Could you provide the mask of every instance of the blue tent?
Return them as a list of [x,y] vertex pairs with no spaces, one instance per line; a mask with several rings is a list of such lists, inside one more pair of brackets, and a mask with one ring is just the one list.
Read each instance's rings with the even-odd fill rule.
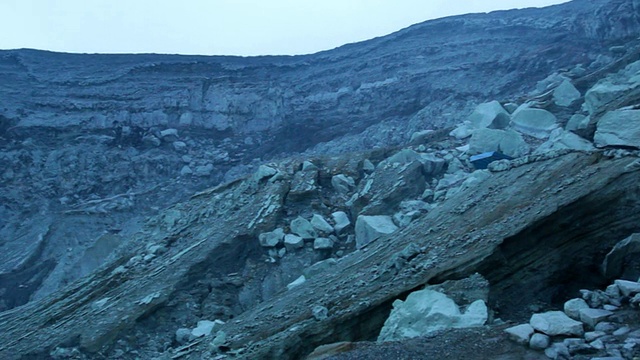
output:
[[476,169],[486,169],[490,163],[494,161],[506,159],[511,161],[513,158],[499,152],[487,152],[477,155],[471,156],[470,160]]

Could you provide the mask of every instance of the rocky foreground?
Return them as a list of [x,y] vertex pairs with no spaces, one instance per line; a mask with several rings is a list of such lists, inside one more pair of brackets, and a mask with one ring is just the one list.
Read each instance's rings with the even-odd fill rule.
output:
[[[293,142],[295,125],[285,121],[277,131],[262,123],[255,107],[238,105],[256,98],[222,81],[207,80],[210,86],[238,95],[210,96],[211,103],[227,99],[225,110],[178,105],[179,112],[149,115],[141,109],[158,109],[157,103],[123,101],[140,107],[126,115],[126,123],[106,126],[119,105],[113,97],[122,89],[156,88],[158,79],[175,86],[192,82],[202,68],[264,76],[272,59],[199,58],[189,66],[168,62],[129,68],[129,58],[120,58],[124,67],[106,70],[103,56],[92,57],[84,66],[69,61],[63,71],[41,72],[50,59],[40,53],[20,51],[5,55],[5,70],[19,62],[22,70],[5,72],[28,88],[40,82],[54,85],[32,90],[40,96],[28,97],[20,86],[3,88],[25,111],[2,119],[3,186],[0,291],[0,359],[339,359],[634,358],[640,356],[639,278],[640,158],[640,61],[638,1],[577,1],[547,9],[450,18],[412,27],[390,37],[307,57],[275,60],[291,65],[302,60],[351,67],[355,55],[391,49],[414,52],[414,36],[466,21],[456,54],[477,48],[478,25],[494,36],[518,30],[555,46],[522,63],[525,52],[490,64],[520,64],[501,79],[511,84],[477,93],[451,93],[449,109],[435,98],[404,92],[394,87],[422,89],[422,77],[380,83],[366,88],[378,94],[361,100],[371,118],[384,119],[375,106],[399,102],[403,96],[435,101],[413,115],[402,115],[403,129],[374,125],[357,136],[331,122],[335,114],[357,103],[347,101],[336,107],[311,106],[311,99],[285,100],[321,113],[332,142],[302,146],[303,154],[248,160],[258,152],[269,154],[269,142]],[[554,52],[559,40],[544,38],[550,32],[581,34],[572,51]],[[489,64],[478,60],[478,66],[432,71],[430,81],[462,71],[471,80]],[[364,139],[371,134],[393,134],[395,130],[411,132],[367,150]],[[58,112],[60,90],[76,101],[74,107]],[[226,128],[213,130],[223,113],[236,120]],[[285,118],[312,125],[288,107]],[[47,105],[22,102],[48,98]],[[376,76],[371,66],[356,71]],[[355,147],[340,145],[358,137]],[[282,131],[283,136],[255,141]]]

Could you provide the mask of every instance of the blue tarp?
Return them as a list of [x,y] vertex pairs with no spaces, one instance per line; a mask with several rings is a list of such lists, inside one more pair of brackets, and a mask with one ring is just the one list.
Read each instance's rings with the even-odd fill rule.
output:
[[499,152],[487,152],[477,155],[471,156],[470,160],[476,169],[486,169],[491,162],[505,159],[509,160],[513,159],[513,158]]

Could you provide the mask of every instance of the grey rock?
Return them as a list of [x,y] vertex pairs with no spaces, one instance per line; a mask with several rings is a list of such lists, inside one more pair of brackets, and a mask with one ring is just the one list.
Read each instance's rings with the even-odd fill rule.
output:
[[606,333],[601,331],[593,331],[589,332],[586,332],[584,335],[585,341],[590,342],[591,342],[597,339],[606,335]]
[[599,322],[594,328],[595,331],[602,332],[609,334],[613,333],[618,327],[613,323],[609,322]]
[[640,110],[618,110],[608,112],[598,121],[596,132],[594,136],[594,141],[597,147],[614,146],[627,146],[640,148]]
[[173,145],[174,150],[178,151],[179,152],[183,152],[187,150],[187,144],[181,141],[175,141],[177,142],[173,142],[172,147]]
[[336,234],[338,235],[342,235],[345,231],[351,224],[351,220],[350,222],[348,215],[345,212],[340,211],[332,213],[332,217],[335,224],[334,229]]
[[332,240],[328,238],[316,238],[314,241],[313,246],[314,250],[331,250],[333,247],[333,240]]
[[290,228],[293,233],[305,239],[315,239],[318,235],[311,223],[307,220],[301,217],[298,217],[292,221],[290,225]]
[[316,165],[309,161],[304,161],[302,165],[302,171],[318,171],[318,167]]
[[350,177],[343,174],[339,174],[332,177],[331,181],[332,187],[333,185],[334,190],[340,194],[346,194],[350,192],[355,187],[355,183],[354,179]]
[[312,314],[315,320],[320,321],[324,320],[328,318],[328,309],[323,306],[317,305],[312,308]]
[[579,91],[575,87],[569,80],[565,80],[553,91],[553,98],[555,103],[560,106],[567,107],[571,105],[575,102],[580,99],[581,95]]
[[304,240],[303,238],[296,235],[290,234],[286,234],[284,238],[284,242],[285,248],[289,251],[299,249],[304,247]]
[[265,178],[271,177],[275,175],[277,173],[277,169],[274,168],[266,165],[260,165],[258,169],[254,174],[254,178],[257,182]]
[[163,141],[172,143],[173,142],[177,141],[178,137],[179,138],[177,129],[169,128],[171,129],[167,129],[160,132],[160,136]]
[[565,126],[565,130],[570,131],[586,129],[588,127],[590,120],[591,119],[587,116],[579,114],[574,114],[569,120]]
[[363,171],[365,171],[367,173],[372,173],[374,170],[375,172],[375,166],[370,160],[366,159],[363,162]]
[[532,349],[537,350],[543,350],[550,346],[550,337],[546,335],[538,333],[536,333],[531,336],[529,343],[529,347]]
[[145,135],[142,140],[144,145],[151,147],[157,147],[161,145],[162,144],[161,140],[156,137],[152,135]]
[[265,233],[261,233],[259,236],[260,245],[264,247],[275,247],[283,242],[285,235],[283,228],[278,228],[273,231]]
[[549,140],[539,146],[534,153],[535,154],[565,149],[583,151],[593,151],[595,149],[591,142],[571,132],[563,130],[560,128],[554,130],[550,133]]
[[211,175],[214,169],[214,168],[212,164],[206,164],[208,165],[201,166],[197,166],[195,170],[194,175],[198,176],[199,177],[207,177]]
[[176,329],[175,337],[176,341],[180,344],[183,344],[189,341],[191,334],[191,329],[185,328],[181,328],[177,330]]
[[332,233],[334,230],[333,226],[332,226],[325,220],[323,216],[316,214],[314,214],[310,222],[313,228],[319,232],[319,233],[327,235]]
[[512,122],[514,129],[521,133],[541,139],[547,138],[551,132],[558,127],[557,117],[548,111],[542,109],[532,108],[525,106],[521,106],[512,116]]
[[525,155],[529,152],[529,146],[524,140],[521,135],[514,131],[509,130],[481,129],[473,132],[473,134],[469,143],[469,152],[472,154],[477,154],[487,152],[498,151],[512,157],[519,157]]
[[306,278],[310,279],[330,270],[337,264],[337,259],[330,258],[325,260],[319,261],[315,263],[309,267],[303,270],[303,274],[304,274]]
[[412,338],[429,334],[441,330],[453,328],[461,328],[482,326],[488,320],[488,311],[484,301],[478,300],[472,303],[465,312],[461,313],[459,308],[454,301],[443,294],[432,290],[426,289],[413,292],[404,301],[398,300],[394,301],[392,310],[382,329],[378,338],[378,342],[391,341]]
[[548,358],[553,359],[566,359],[570,358],[570,355],[569,350],[564,344],[560,343],[554,343],[548,348],[544,351],[545,354]]
[[377,216],[368,216],[362,215],[357,218],[355,228],[357,248],[361,248],[378,238],[384,235],[394,233],[398,228],[393,222],[390,216],[379,215]]
[[583,324],[568,317],[564,312],[558,311],[545,312],[547,313],[535,314],[530,318],[530,325],[536,330],[550,336],[565,335],[575,335],[580,336],[584,333]]
[[576,299],[571,299],[565,302],[563,309],[566,314],[571,318],[575,320],[580,320],[580,309],[589,309],[589,306],[585,300],[578,298],[574,298]]
[[505,329],[505,331],[511,340],[516,342],[516,343],[524,345],[529,343],[531,337],[534,333],[533,327],[529,324],[523,324],[515,326]]
[[412,145],[416,145],[424,143],[429,136],[435,132],[432,130],[421,130],[423,131],[414,132],[411,136],[409,143]]
[[287,289],[289,290],[293,290],[292,289],[300,286],[306,282],[306,277],[303,275],[302,275],[287,285]]
[[[614,279],[620,277],[624,273],[626,266],[633,267],[630,263],[635,257],[634,255],[640,254],[640,234],[633,234],[616,244],[610,252],[606,256],[602,266],[604,276],[609,279]],[[607,288],[607,295],[614,297],[616,297],[619,290],[615,284],[613,284],[611,289]]]
[[598,113],[608,103],[615,99],[620,97],[634,89],[634,85],[628,84],[613,84],[608,79],[600,82],[587,91],[585,95],[585,109],[592,115]]
[[503,129],[509,125],[510,119],[509,113],[506,111],[498,101],[492,101],[490,102],[481,104],[477,106],[467,120],[473,128],[480,129],[484,128]]
[[614,314],[611,312],[606,310],[598,309],[584,308],[579,310],[580,314],[580,320],[587,325],[593,328],[600,322],[604,320]]
[[183,166],[180,172],[180,175],[183,176],[188,176],[193,174],[193,172],[191,168],[187,165]]
[[615,284],[620,290],[623,296],[631,296],[640,293],[640,283],[624,280],[615,280],[614,282]]
[[611,334],[614,336],[622,336],[626,335],[631,332],[631,330],[628,326],[624,326],[616,330]]
[[442,173],[446,164],[446,160],[438,157],[433,154],[422,154],[418,160],[423,164],[423,170],[424,174],[434,176]]
[[219,320],[212,321],[206,320],[198,321],[197,327],[191,330],[191,336],[195,338],[206,336],[210,335],[213,330],[218,327],[225,323]]

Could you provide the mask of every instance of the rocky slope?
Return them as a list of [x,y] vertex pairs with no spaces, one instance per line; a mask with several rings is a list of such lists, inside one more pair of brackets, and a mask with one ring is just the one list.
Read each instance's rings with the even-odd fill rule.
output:
[[[602,287],[616,275],[600,273],[597,268],[614,245],[637,229],[637,151],[640,146],[640,121],[637,108],[640,97],[639,3],[635,1],[576,1],[556,7],[448,18],[420,24],[384,38],[304,57],[224,58],[150,55],[130,56],[55,54],[23,50],[2,53],[1,121],[0,256],[0,354],[2,358],[203,358],[299,358],[325,343],[376,339],[394,301],[423,286],[480,273],[490,285],[489,308],[505,320],[520,321],[531,314],[522,304],[554,308],[581,289]],[[473,171],[470,155],[497,150],[518,159],[491,164],[490,171]],[[629,264],[624,274],[630,281],[640,275]]]

